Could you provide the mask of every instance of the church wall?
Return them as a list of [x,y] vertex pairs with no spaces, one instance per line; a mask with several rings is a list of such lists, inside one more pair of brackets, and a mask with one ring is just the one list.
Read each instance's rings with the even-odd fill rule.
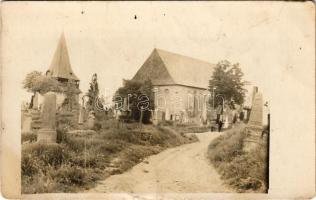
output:
[[158,116],[158,120],[162,120],[162,115],[165,115],[165,120],[174,120],[178,114],[179,117],[182,114],[187,115],[187,118],[200,118],[203,108],[205,104],[208,92],[207,90],[203,89],[177,85],[171,85],[169,86],[154,86],[155,90],[155,109],[160,113],[165,113]]

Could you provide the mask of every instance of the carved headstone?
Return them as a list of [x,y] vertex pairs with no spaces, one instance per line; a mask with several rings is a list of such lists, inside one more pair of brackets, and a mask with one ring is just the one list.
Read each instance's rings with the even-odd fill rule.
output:
[[38,142],[49,143],[55,143],[57,138],[56,127],[56,97],[55,93],[51,92],[49,92],[44,95],[44,103],[42,108],[41,119],[41,128],[38,132],[37,140]]

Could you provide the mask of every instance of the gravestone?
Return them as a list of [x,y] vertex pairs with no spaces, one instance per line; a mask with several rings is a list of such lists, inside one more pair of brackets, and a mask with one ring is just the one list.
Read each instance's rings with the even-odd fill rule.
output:
[[89,129],[93,129],[95,124],[95,115],[93,111],[90,111],[87,121],[87,125]]
[[230,123],[229,122],[229,117],[228,114],[224,115],[223,119],[224,118],[223,128],[226,129],[228,128]]
[[85,112],[85,108],[82,106],[80,107],[79,118],[78,123],[81,124],[83,124],[85,121],[85,114],[86,116]]
[[46,143],[55,143],[57,138],[56,125],[56,97],[55,93],[51,92],[49,92],[44,95],[44,101],[42,109],[41,118],[41,127],[38,132],[37,141],[37,142]]
[[32,132],[31,128],[32,118],[31,113],[25,112],[24,114],[23,112],[22,128],[22,134],[28,134]]
[[169,110],[170,109],[166,108],[165,115],[165,120],[168,120],[166,121],[170,120],[170,117]]
[[244,141],[244,150],[249,152],[250,151],[255,148],[262,143],[262,139],[261,136],[263,129],[262,123],[263,121],[263,101],[262,94],[258,92],[254,96],[252,107],[250,114],[248,125],[246,128],[247,134],[247,136]]
[[252,108],[250,113],[249,124],[249,125],[254,127],[255,128],[262,128],[263,118],[263,101],[262,94],[260,93],[256,93],[254,96],[254,98]]
[[39,107],[38,103],[39,105],[38,98],[38,93],[34,93],[36,94],[33,96],[33,102],[32,109],[38,109],[38,105]]

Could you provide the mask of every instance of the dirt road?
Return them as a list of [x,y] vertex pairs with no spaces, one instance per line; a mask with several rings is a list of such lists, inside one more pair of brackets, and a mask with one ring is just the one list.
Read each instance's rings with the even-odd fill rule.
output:
[[210,164],[207,158],[207,148],[210,142],[219,135],[219,133],[211,132],[206,133],[197,133],[200,142],[184,145],[174,148],[168,149],[156,155],[151,156],[141,163],[135,166],[130,170],[122,174],[112,176],[103,181],[100,181],[96,187],[87,192],[100,192],[104,193],[109,192],[147,193],[159,193],[182,192],[190,193],[199,192],[233,192],[232,190],[227,188],[220,179],[219,175]]

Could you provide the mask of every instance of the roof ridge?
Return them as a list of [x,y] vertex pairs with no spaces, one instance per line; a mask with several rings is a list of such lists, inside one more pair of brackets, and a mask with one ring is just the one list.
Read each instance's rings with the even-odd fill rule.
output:
[[166,50],[158,48],[154,48],[154,51],[155,49],[160,56],[159,52],[164,52],[169,54],[173,54],[174,55],[183,57],[191,59],[196,61],[203,62],[209,64],[213,64],[209,62],[204,60],[195,58],[185,55],[177,53],[176,53]]

